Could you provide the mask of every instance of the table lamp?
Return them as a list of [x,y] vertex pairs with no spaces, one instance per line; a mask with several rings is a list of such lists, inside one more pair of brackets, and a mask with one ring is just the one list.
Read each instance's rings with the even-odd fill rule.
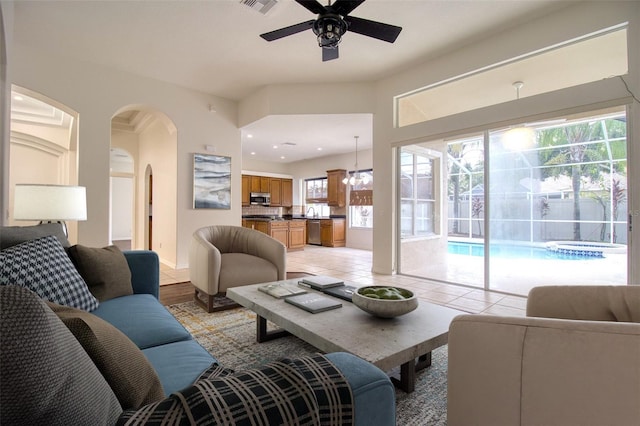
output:
[[70,220],[87,220],[86,199],[86,188],[78,186],[35,184],[16,184],[14,195],[14,219],[18,221],[37,220],[41,223],[48,222],[60,222],[65,233],[68,237],[67,227],[65,221]]

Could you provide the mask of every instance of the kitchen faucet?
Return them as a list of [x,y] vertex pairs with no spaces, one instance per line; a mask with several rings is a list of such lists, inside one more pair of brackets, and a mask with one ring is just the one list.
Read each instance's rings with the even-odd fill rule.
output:
[[317,213],[315,211],[314,207],[309,207],[306,213],[307,216],[309,216],[309,211],[313,210],[313,213],[312,217],[317,217]]

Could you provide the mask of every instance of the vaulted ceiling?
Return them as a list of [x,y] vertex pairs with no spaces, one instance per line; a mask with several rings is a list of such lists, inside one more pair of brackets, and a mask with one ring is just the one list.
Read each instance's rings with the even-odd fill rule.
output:
[[[350,15],[400,26],[403,30],[394,45],[347,31],[340,46],[340,59],[322,63],[320,50],[312,30],[271,42],[261,39],[260,34],[315,18],[308,10],[291,0],[280,0],[264,15],[256,9],[264,0],[248,1],[231,0],[177,1],[15,1],[14,42],[19,46],[43,50],[54,55],[98,64],[234,100],[240,100],[263,86],[273,84],[374,81],[560,8],[570,3],[556,0],[505,0],[495,1],[473,0],[367,0],[355,9]],[[298,153],[297,159],[343,152],[346,144],[351,145],[355,134],[361,136],[361,149],[371,145],[370,130],[362,127],[368,118],[359,116],[351,128],[336,126],[340,133],[332,135],[325,116],[304,124],[304,136],[290,133],[272,136],[263,143],[273,146],[289,142],[306,151]],[[272,134],[275,128],[283,128],[283,123],[265,120],[243,131],[243,155],[251,155],[251,144],[246,135]],[[280,159],[281,153],[273,153],[272,161],[293,161]],[[309,138],[317,133],[321,140]],[[258,3],[253,8],[244,3]]]

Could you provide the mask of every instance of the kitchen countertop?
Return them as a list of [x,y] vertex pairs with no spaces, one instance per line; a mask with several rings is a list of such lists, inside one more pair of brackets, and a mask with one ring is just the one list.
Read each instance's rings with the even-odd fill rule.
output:
[[270,222],[271,221],[301,220],[319,220],[342,219],[346,219],[345,215],[332,215],[328,217],[324,216],[320,217],[292,216],[286,215],[282,217],[272,216],[256,216],[248,215],[241,218],[245,220],[264,221]]

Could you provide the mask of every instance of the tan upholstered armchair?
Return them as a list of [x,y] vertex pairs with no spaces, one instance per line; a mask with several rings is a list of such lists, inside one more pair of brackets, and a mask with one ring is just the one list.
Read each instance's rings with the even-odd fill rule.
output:
[[483,315],[461,315],[452,322],[449,333],[448,397],[448,426],[493,425],[543,425],[547,426],[630,425],[640,425],[640,286],[551,286],[531,289],[527,303],[527,317],[506,317]]
[[[252,229],[235,226],[210,226],[196,230],[193,235],[189,252],[189,267],[191,283],[195,286],[195,301],[205,308],[208,312],[214,312],[213,301],[214,295],[225,294],[228,288],[285,279],[286,273],[286,248],[283,244],[267,235]],[[205,297],[206,302],[202,300],[200,293]]]

